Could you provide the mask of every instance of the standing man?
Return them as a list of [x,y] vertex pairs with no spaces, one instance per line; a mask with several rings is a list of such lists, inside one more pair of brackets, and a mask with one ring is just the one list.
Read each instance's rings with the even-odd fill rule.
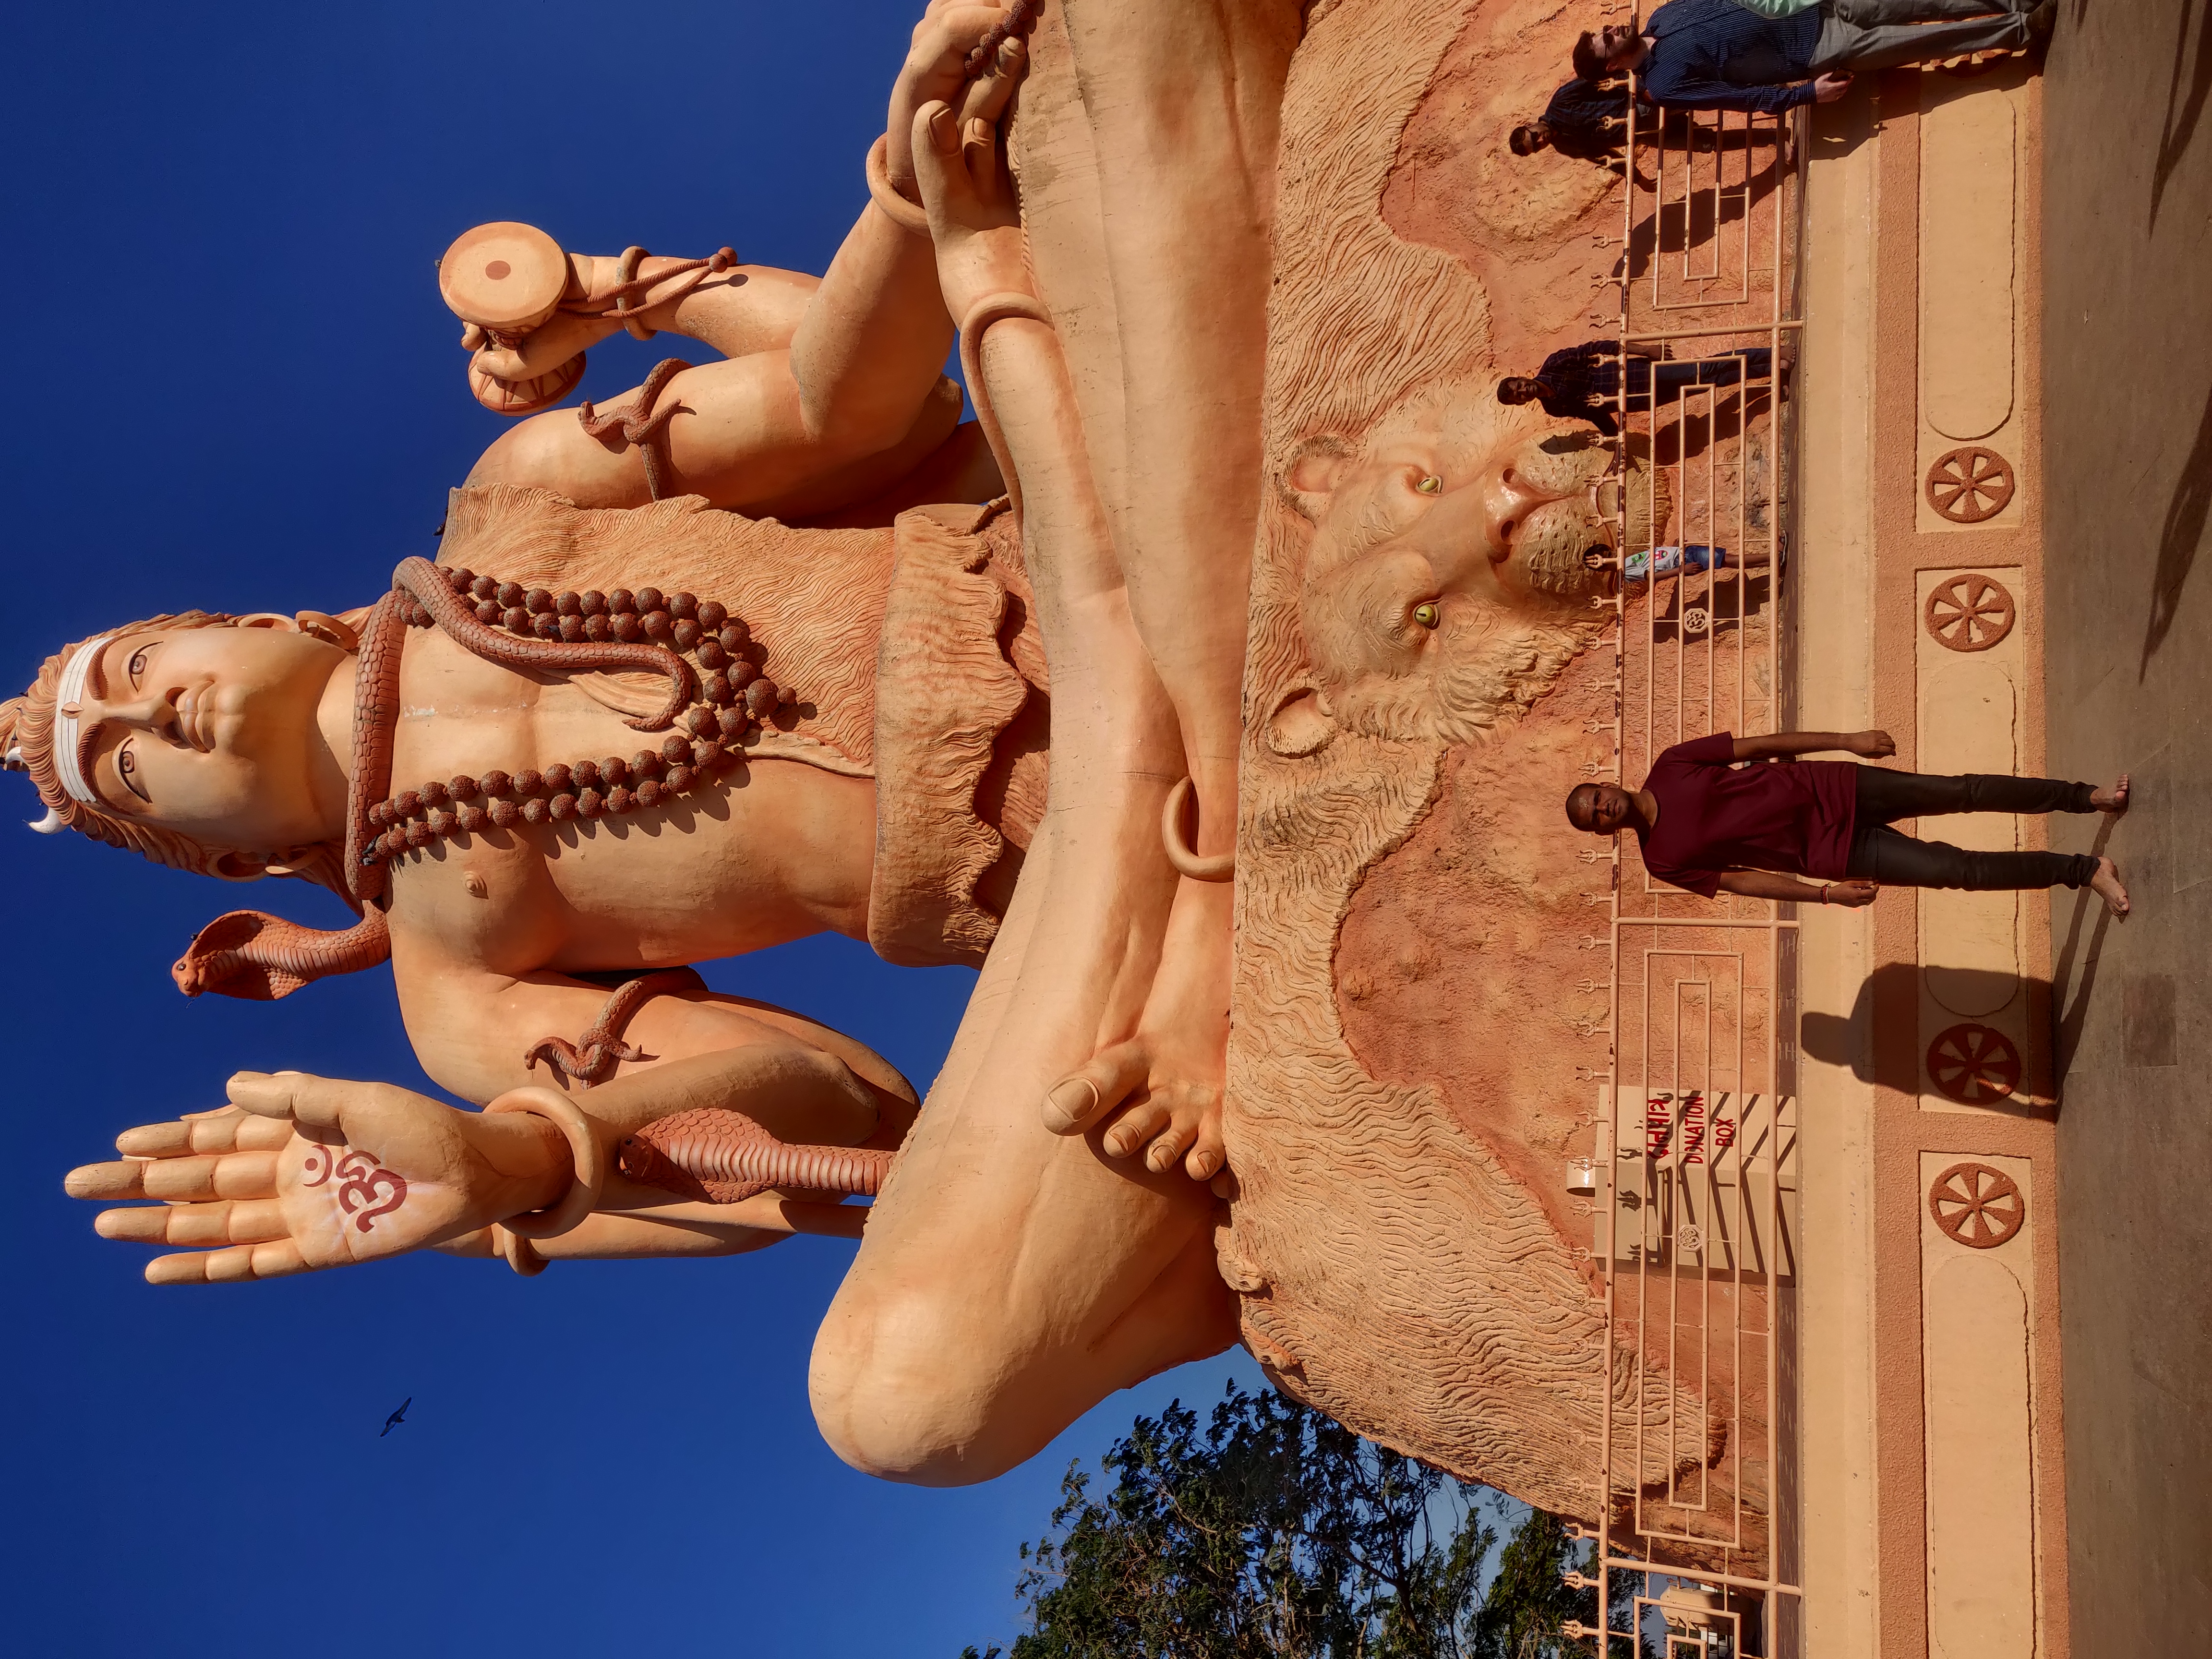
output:
[[1661,402],[1678,398],[1683,388],[1694,386],[1727,386],[1745,380],[1764,381],[1771,376],[1771,352],[1767,347],[1753,347],[1735,354],[1701,359],[1656,362],[1640,352],[1623,352],[1616,342],[1592,341],[1550,353],[1535,376],[1509,376],[1500,380],[1496,395],[1502,404],[1516,405],[1535,400],[1554,417],[1588,420],[1607,437],[1618,434],[1614,407],[1626,371],[1628,408],[1649,408],[1656,388]]
[[1582,783],[1565,799],[1567,818],[1577,830],[1603,836],[1633,830],[1649,872],[1664,882],[1708,897],[1723,891],[1779,901],[1858,906],[1873,902],[1880,884],[1986,890],[2090,886],[2117,917],[2129,914],[2130,900],[2110,857],[2032,851],[1973,851],[1909,836],[1889,827],[1897,819],[1966,811],[2120,813],[2128,805],[2128,777],[2101,793],[2087,783],[1981,775],[1935,776],[1836,762],[1736,766],[1827,750],[1877,758],[1895,754],[1894,740],[1884,731],[1853,732],[1790,732],[1738,738],[1725,732],[1675,745],[1657,757],[1642,788],[1632,793],[1616,784]]
[[1826,0],[1786,16],[1767,16],[1735,0],[1672,0],[1653,10],[1639,32],[1621,24],[1581,34],[1571,58],[1577,76],[1592,82],[1624,71],[1638,75],[1644,95],[1663,107],[1729,109],[1778,114],[1809,101],[1830,102],[1843,96],[1854,70],[1875,70],[1988,50],[2018,50],[2049,37],[2056,20],[2057,0],[2044,0],[2031,11],[2004,6],[2000,0]]

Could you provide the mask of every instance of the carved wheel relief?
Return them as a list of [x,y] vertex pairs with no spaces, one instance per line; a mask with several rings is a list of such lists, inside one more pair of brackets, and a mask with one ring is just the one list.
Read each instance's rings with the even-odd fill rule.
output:
[[1943,1170],[1930,1186],[1929,1201],[1931,1216],[1948,1238],[1972,1249],[1994,1249],[2017,1235],[2025,1220],[2025,1201],[2014,1182],[2002,1170],[1978,1162],[1961,1162]]
[[2008,591],[1996,580],[1978,573],[1966,573],[1939,583],[1930,592],[1924,606],[1923,620],[1929,632],[1940,643],[1956,652],[1976,652],[1993,648],[2010,634],[2016,620],[2016,606]]
[[1930,466],[1925,482],[1926,498],[1936,512],[1948,521],[1961,524],[1977,524],[1996,515],[2010,502],[2015,489],[2015,477],[2009,462],[1995,450],[1977,444],[1956,447],[1939,456]]
[[1981,1024],[1965,1023],[1944,1030],[1930,1044],[1926,1055],[1927,1072],[1938,1091],[1949,1099],[1966,1104],[1984,1104],[2011,1097],[2020,1081],[2022,1066],[2017,1048],[2002,1033]]

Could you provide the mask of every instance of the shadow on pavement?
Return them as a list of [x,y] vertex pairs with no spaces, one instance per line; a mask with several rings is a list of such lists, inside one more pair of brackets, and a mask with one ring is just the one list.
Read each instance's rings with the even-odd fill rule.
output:
[[2162,645],[2178,611],[2182,590],[2191,574],[2212,507],[2212,391],[2209,394],[2191,451],[2184,463],[2161,526],[2152,600],[2138,671],[2139,684],[2147,673],[2150,660]]
[[2154,231],[2166,185],[2192,141],[2209,96],[2212,98],[2212,3],[2197,21],[2197,50],[2185,100],[2182,87],[2186,45],[2196,0],[2185,0],[2167,104],[2153,179],[2148,228]]

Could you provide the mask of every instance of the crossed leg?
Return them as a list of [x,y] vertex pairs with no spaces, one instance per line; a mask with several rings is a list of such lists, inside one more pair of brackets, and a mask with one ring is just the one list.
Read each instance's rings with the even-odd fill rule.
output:
[[[1125,498],[1107,502],[1135,627],[1171,701],[1198,808],[1193,850],[1200,864],[1234,852],[1237,755],[1250,564],[1259,517],[1266,313],[1280,98],[1299,29],[1299,6],[1286,0],[1235,0],[1197,7],[1173,0],[1069,0],[1065,27],[1097,167],[1097,202],[1117,325],[1115,379],[1126,414],[1092,450],[1109,452],[1097,475]],[[1146,1168],[1210,1179],[1224,1166],[1219,1125],[1228,1030],[1233,893],[1229,882],[1184,876],[1176,890],[1158,971],[1136,1030],[1055,1084],[1042,1103],[1046,1126],[1065,1135],[1104,1125],[1103,1149],[1120,1158],[1142,1152]]]

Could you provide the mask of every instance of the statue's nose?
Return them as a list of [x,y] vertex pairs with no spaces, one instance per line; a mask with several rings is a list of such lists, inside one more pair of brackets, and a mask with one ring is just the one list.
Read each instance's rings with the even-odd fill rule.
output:
[[1492,461],[1484,471],[1480,482],[1486,542],[1492,561],[1501,561],[1510,554],[1513,537],[1530,511],[1559,497],[1559,492],[1534,486],[1522,475],[1510,458]]
[[160,695],[146,695],[106,703],[97,710],[99,719],[127,726],[154,732],[163,732],[174,724],[177,715],[173,693],[165,692]]

